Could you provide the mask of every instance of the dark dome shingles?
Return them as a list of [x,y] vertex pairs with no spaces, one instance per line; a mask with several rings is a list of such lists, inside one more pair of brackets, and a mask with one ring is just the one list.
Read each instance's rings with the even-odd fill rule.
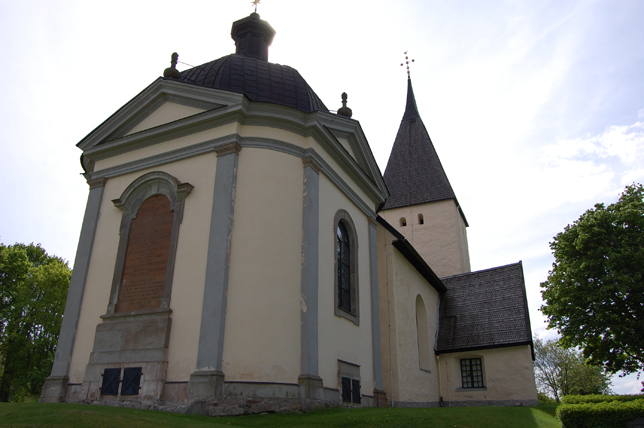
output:
[[190,69],[181,73],[181,81],[197,85],[244,94],[252,101],[272,103],[294,108],[306,113],[320,110],[329,112],[327,108],[298,72],[291,67],[275,64],[249,57],[233,54]]

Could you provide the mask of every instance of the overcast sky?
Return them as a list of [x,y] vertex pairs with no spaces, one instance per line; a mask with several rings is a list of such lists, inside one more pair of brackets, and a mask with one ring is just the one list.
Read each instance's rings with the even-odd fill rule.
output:
[[[411,0],[377,1],[327,0],[323,1],[263,0],[257,12],[278,31],[269,52],[269,61],[295,67],[332,111],[341,107],[341,93],[346,91],[353,118],[359,120],[383,173],[404,110],[406,93],[405,50],[413,60],[411,76],[420,113],[470,225],[468,232],[472,271],[523,261],[533,332],[543,338],[556,338],[556,332],[545,330],[539,288],[553,262],[548,244],[552,237],[597,202],[613,203],[625,185],[644,180],[644,0],[576,1]],[[234,52],[230,24],[252,12],[251,0],[120,1],[0,0],[0,40],[3,46],[0,73],[0,243],[33,242],[73,263],[88,191],[80,172],[78,141],[162,74],[175,50],[183,63],[198,65]],[[640,384],[633,376],[614,380],[615,392],[639,393]]]

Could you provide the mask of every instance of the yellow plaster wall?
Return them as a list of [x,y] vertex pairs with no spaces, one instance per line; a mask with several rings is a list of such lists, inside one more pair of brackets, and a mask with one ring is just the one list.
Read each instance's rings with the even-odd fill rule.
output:
[[144,119],[125,135],[135,134],[134,133],[161,125],[203,112],[206,110],[187,106],[171,102],[166,102]]
[[355,156],[352,149],[351,150],[351,146],[348,140],[344,138],[337,138],[337,139],[348,153],[351,157],[355,159]]
[[422,297],[427,317],[427,329],[429,337],[429,344],[432,355],[435,341],[438,294],[396,248],[391,253],[393,260],[393,293],[396,323],[397,329],[395,347],[397,354],[397,367],[393,368],[398,370],[398,394],[392,398],[397,402],[438,402],[436,383],[437,377],[434,358],[430,358],[428,370],[424,370],[420,368],[416,322],[416,301],[418,294]]
[[201,301],[203,293],[208,234],[204,232],[209,226],[217,158],[213,152],[201,156],[108,179],[105,187],[88,274],[70,369],[70,383],[79,383],[83,381],[85,368],[93,347],[96,325],[101,322],[100,316],[106,313],[111,289],[118,246],[122,211],[115,207],[111,201],[120,197],[123,191],[137,178],[151,171],[163,171],[175,177],[181,182],[188,182],[195,187],[185,201],[183,222],[180,228],[170,306],[173,310],[169,350],[170,362],[168,369],[168,380],[189,380],[189,374],[195,369],[201,314],[201,305],[195,305],[195,301]]
[[263,381],[296,383],[300,372],[300,308],[302,224],[303,168],[301,158],[270,150],[246,148],[240,151],[239,160],[231,253],[225,336],[224,341],[223,369],[227,380]]
[[310,140],[307,138],[290,131],[278,128],[265,126],[258,126],[240,125],[238,132],[242,137],[258,137],[266,139],[272,139],[292,144],[304,148],[310,147]]
[[[318,324],[319,374],[322,378],[325,387],[339,388],[338,373],[338,359],[360,366],[361,387],[363,394],[371,395],[374,389],[371,329],[371,298],[370,291],[368,219],[325,175],[320,174],[320,178],[319,281],[318,285],[319,313]],[[335,281],[335,239],[334,220],[336,212],[342,208],[349,213],[356,228],[358,243],[358,269],[359,311],[360,325],[356,326],[352,321],[335,315],[336,296]]]
[[[471,272],[465,224],[453,199],[392,209],[383,211],[379,214],[399,231],[414,247],[439,277],[442,277]],[[425,224],[419,224],[418,214],[423,214]],[[407,226],[401,226],[400,220],[403,216],[407,222]]]
[[390,244],[395,237],[381,225],[377,225],[378,272],[381,351],[381,358],[383,377],[383,387],[386,392],[389,401],[400,396],[399,385],[397,349],[397,326],[395,312],[393,255],[394,247]]
[[168,141],[158,143],[125,153],[97,161],[94,167],[94,171],[97,172],[103,169],[142,159],[174,150],[187,147],[196,144],[213,139],[236,133],[238,124],[234,122],[179,138]]
[[329,153],[328,154],[321,145],[311,137],[307,137],[310,141],[311,146],[331,167],[355,192],[361,200],[365,201],[372,209],[375,213],[376,206],[376,202],[371,200],[361,188],[355,184],[353,180],[338,164]]
[[[438,361],[440,368],[442,395],[445,402],[451,401],[465,404],[469,401],[481,401],[486,400],[495,401],[536,402],[537,396],[530,345],[491,349],[468,352],[444,354],[439,355]],[[462,389],[462,383],[460,367],[460,359],[481,358],[482,362],[485,390],[481,391]]]

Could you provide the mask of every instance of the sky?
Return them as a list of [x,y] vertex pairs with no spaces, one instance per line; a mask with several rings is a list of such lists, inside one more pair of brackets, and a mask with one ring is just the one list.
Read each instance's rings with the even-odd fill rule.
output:
[[[472,271],[523,261],[533,334],[545,339],[557,338],[557,332],[546,329],[539,289],[554,261],[549,246],[554,236],[596,203],[613,203],[628,183],[644,183],[644,7],[642,0],[569,1],[467,0],[327,1],[262,0],[257,11],[278,32],[269,51],[269,61],[295,67],[332,111],[341,107],[341,92],[348,92],[348,105],[363,129],[383,173],[405,106],[407,78],[404,51],[412,58],[411,76],[418,109],[468,221],[468,236]],[[171,52],[179,52],[180,71],[235,52],[230,33],[232,23],[254,11],[250,0],[185,0],[181,2],[158,1],[0,0],[0,37],[3,59],[0,73],[0,243],[40,243],[48,251],[73,263],[89,188],[81,175],[77,142],[156,79],[169,64]],[[641,386],[634,376],[613,379],[613,390],[618,393],[638,393]]]

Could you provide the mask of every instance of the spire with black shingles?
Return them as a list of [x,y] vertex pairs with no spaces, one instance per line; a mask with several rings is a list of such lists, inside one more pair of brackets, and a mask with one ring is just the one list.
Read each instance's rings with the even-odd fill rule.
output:
[[418,112],[410,78],[408,81],[408,88],[406,108],[383,177],[391,196],[386,201],[382,209],[388,209],[431,202],[448,199],[456,199],[454,193],[431,140]]

